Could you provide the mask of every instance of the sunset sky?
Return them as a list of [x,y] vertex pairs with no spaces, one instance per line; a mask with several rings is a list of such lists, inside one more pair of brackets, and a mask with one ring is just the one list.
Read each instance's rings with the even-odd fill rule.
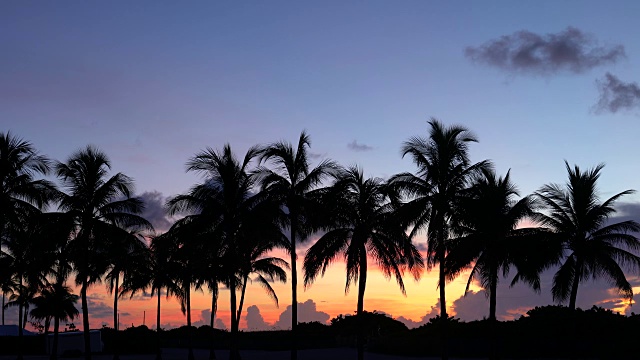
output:
[[[148,215],[161,231],[171,223],[159,209],[167,198],[183,192],[201,179],[185,172],[185,161],[204,147],[221,148],[227,141],[240,157],[250,146],[284,140],[295,142],[303,129],[311,134],[313,159],[331,158],[344,165],[359,164],[368,176],[387,178],[398,172],[416,170],[410,160],[400,158],[400,145],[411,136],[427,136],[427,119],[434,117],[447,124],[461,124],[472,130],[481,141],[470,148],[473,161],[491,159],[501,175],[509,169],[523,196],[550,182],[563,183],[566,176],[563,160],[586,168],[606,162],[599,188],[603,197],[631,188],[640,188],[637,142],[640,131],[640,57],[639,1],[606,1],[323,1],[317,2],[261,1],[227,2],[123,1],[95,2],[10,1],[0,2],[0,131],[9,131],[32,142],[42,153],[63,162],[73,151],[92,143],[110,155],[114,170],[135,178],[138,194],[148,201]],[[425,273],[418,283],[407,277],[407,297],[402,296],[397,285],[372,269],[367,285],[364,309],[382,311],[413,326],[437,314],[437,272]],[[344,295],[345,267],[338,262],[306,291],[300,283],[300,321],[323,320],[356,311],[356,288]],[[276,284],[281,307],[277,308],[256,283],[248,289],[246,328],[265,329],[287,324],[290,284]],[[510,320],[533,306],[551,304],[550,274],[546,274],[540,295],[521,285],[508,289],[510,278],[501,282],[498,294],[498,318]],[[461,277],[447,288],[449,307],[465,321],[488,316],[488,302],[480,288],[462,298],[467,278]],[[590,307],[594,304],[631,313],[604,281],[581,285],[577,306]],[[139,296],[120,302],[122,326],[142,325],[145,310],[147,326],[155,323],[155,300]],[[93,287],[90,305],[92,328],[112,323],[112,302],[103,285]],[[193,297],[192,313],[197,326],[208,322],[211,299],[206,292]],[[163,325],[177,327],[186,323],[175,298],[163,302]],[[623,198],[619,215],[640,219],[640,195]],[[221,291],[219,320],[229,327],[228,291]],[[640,289],[640,279],[632,275],[631,282]],[[312,241],[300,246],[299,258]],[[424,237],[415,240],[423,247]]]

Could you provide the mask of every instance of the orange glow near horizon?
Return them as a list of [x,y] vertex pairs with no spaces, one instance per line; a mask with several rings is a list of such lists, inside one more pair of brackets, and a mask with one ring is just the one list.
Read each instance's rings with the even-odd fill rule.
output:
[[[424,272],[417,283],[408,272],[403,278],[407,296],[403,295],[394,278],[386,279],[372,260],[369,266],[364,306],[366,311],[381,311],[395,318],[401,316],[418,321],[438,303],[439,293],[437,289],[438,273],[436,268],[430,272]],[[351,286],[349,292],[345,294],[345,265],[341,258],[331,264],[323,278],[319,276],[313,284],[305,289],[303,282],[302,262],[303,258],[301,250],[298,257],[298,302],[303,303],[310,299],[315,302],[318,312],[326,312],[332,318],[342,314],[352,314],[356,311],[357,297],[357,284]],[[247,308],[253,305],[257,306],[265,322],[273,325],[291,302],[291,286],[289,282],[272,284],[279,299],[279,307],[270,299],[258,283],[248,283],[247,292],[240,327],[247,329],[246,318]],[[157,297],[152,298],[136,295],[132,300],[127,297],[119,300],[120,328],[123,329],[132,325],[137,326],[144,324],[151,328],[156,328],[156,317]],[[90,299],[101,309],[90,308],[90,323],[92,328],[98,328],[104,325],[113,327],[113,296],[106,293],[104,285],[95,285],[89,291]],[[161,327],[178,327],[186,324],[186,316],[182,314],[177,298],[161,298]],[[192,323],[200,325],[209,324],[209,317],[203,319],[202,312],[211,310],[211,296],[206,288],[204,292],[192,291],[191,313]],[[447,284],[448,306],[450,314],[456,315],[452,307],[454,301],[463,295],[467,277],[464,273],[454,282]],[[222,288],[219,293],[217,317],[229,328],[229,290]],[[286,259],[289,255],[279,251],[272,254]],[[76,326],[81,327],[82,321],[80,317],[75,322]],[[107,307],[111,309],[111,314],[105,314]],[[473,291],[480,289],[472,286]]]

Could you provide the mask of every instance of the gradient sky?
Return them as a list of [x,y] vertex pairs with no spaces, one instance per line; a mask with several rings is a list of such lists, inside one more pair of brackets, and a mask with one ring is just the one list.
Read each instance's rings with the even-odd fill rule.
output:
[[[200,178],[184,172],[184,162],[204,147],[220,148],[228,141],[239,155],[252,145],[283,140],[295,141],[303,128],[311,134],[313,154],[364,167],[366,175],[385,178],[397,172],[415,170],[410,160],[399,157],[400,144],[411,136],[426,136],[429,117],[469,127],[481,141],[470,148],[473,160],[493,159],[500,174],[510,170],[523,195],[549,182],[565,182],[564,159],[586,168],[606,162],[600,185],[603,197],[638,185],[640,167],[635,148],[640,129],[640,72],[634,64],[640,61],[639,24],[640,3],[636,1],[597,2],[593,1],[478,2],[460,1],[326,1],[311,3],[277,1],[203,2],[136,1],[84,2],[17,1],[0,3],[0,132],[9,130],[33,143],[41,152],[61,161],[90,142],[107,152],[115,169],[136,178],[137,192],[159,201],[185,191]],[[437,304],[436,273],[426,274],[418,284],[407,278],[407,298],[401,295],[396,285],[374,271],[369,279],[364,308],[419,322]],[[344,267],[338,264],[299,297],[309,315],[320,320],[355,311],[355,290],[344,296]],[[290,301],[288,284],[276,287],[282,304],[278,310],[256,284],[249,290],[250,327],[273,326]],[[498,294],[499,316],[506,320],[535,305],[552,303],[547,286],[539,296],[525,287],[505,288]],[[489,307],[482,291],[461,298],[466,280],[461,278],[449,288],[449,306],[465,320],[485,317]],[[593,304],[624,310],[604,283],[585,285],[579,295],[579,305],[589,307]],[[123,323],[141,324],[144,309],[149,325],[155,315],[154,303],[146,299],[121,302]],[[109,303],[102,286],[95,286],[92,301],[92,324],[110,323]],[[175,300],[164,302],[166,324],[185,323]],[[207,295],[194,296],[193,316],[197,320],[211,306]],[[640,214],[638,194],[626,198],[625,216]],[[219,317],[228,325],[228,292],[222,292]]]

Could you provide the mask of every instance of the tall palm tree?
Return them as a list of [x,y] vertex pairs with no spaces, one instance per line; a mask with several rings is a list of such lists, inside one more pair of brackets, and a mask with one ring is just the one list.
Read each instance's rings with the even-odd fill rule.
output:
[[130,233],[123,230],[121,236],[115,236],[109,239],[110,244],[108,245],[106,254],[108,263],[109,263],[105,278],[107,285],[107,291],[114,296],[113,316],[114,322],[114,360],[119,359],[118,342],[118,333],[119,329],[118,316],[118,300],[123,294],[124,290],[120,285],[120,281],[121,277],[128,277],[137,272],[137,268],[144,260],[147,253],[146,243],[142,234]]
[[262,149],[259,157],[260,163],[269,162],[274,169],[260,168],[258,173],[261,178],[262,188],[273,197],[278,199],[288,210],[288,221],[290,245],[289,249],[290,253],[292,300],[291,299],[292,318],[291,331],[292,337],[291,360],[297,359],[297,289],[296,242],[306,240],[314,229],[310,220],[315,204],[313,192],[322,182],[329,175],[337,170],[337,165],[329,160],[325,160],[312,169],[307,151],[310,146],[310,138],[304,130],[300,135],[296,149],[289,142],[277,142],[269,145]]
[[[360,320],[364,309],[364,297],[367,279],[368,257],[372,258],[387,277],[394,276],[403,294],[406,294],[402,276],[404,269],[408,268],[417,280],[424,265],[420,253],[411,242],[400,223],[394,218],[397,196],[382,180],[375,178],[364,179],[361,169],[352,167],[337,174],[335,183],[328,192],[325,200],[329,206],[328,219],[326,227],[327,232],[307,251],[304,261],[304,286],[310,286],[319,274],[323,274],[329,265],[341,254],[344,258],[347,270],[346,292],[352,283],[358,283],[357,315]],[[360,328],[358,336],[358,359],[363,360],[363,341]]]
[[90,285],[100,280],[108,268],[107,249],[111,238],[122,236],[123,232],[141,229],[152,229],[151,224],[138,215],[143,211],[143,203],[138,199],[132,197],[133,187],[133,180],[121,172],[109,177],[111,163],[105,154],[91,145],[71,155],[65,163],[58,162],[55,166],[56,173],[67,192],[61,197],[59,208],[74,219],[74,229],[70,232],[73,237],[70,246],[76,276],[76,284],[80,286],[82,303],[85,356],[87,360],[91,360],[87,290]]
[[144,251],[145,255],[135,258],[136,267],[125,273],[122,286],[122,294],[130,294],[131,296],[140,291],[146,291],[149,287],[151,291],[151,296],[157,294],[156,334],[157,336],[157,346],[156,359],[161,360],[161,298],[163,291],[167,298],[174,296],[180,299],[184,297],[178,282],[177,276],[179,272],[179,264],[177,263],[176,256],[179,246],[167,233],[156,235],[151,237],[150,247]]
[[[31,143],[15,136],[10,132],[0,132],[0,250],[8,235],[6,232],[10,226],[18,226],[24,219],[38,214],[40,209],[44,208],[56,194],[54,185],[50,182],[42,179],[35,180],[36,175],[46,175],[50,169],[50,161],[38,153]],[[2,325],[4,325],[4,308],[5,292],[8,288],[6,281],[1,288],[3,297],[2,318]]]
[[509,172],[503,177],[498,177],[492,170],[484,169],[482,174],[456,205],[454,232],[459,236],[453,240],[446,262],[447,275],[451,281],[471,264],[471,268],[465,292],[467,292],[473,279],[478,279],[489,295],[489,321],[496,321],[497,286],[500,272],[507,276],[512,266],[516,268],[517,274],[514,280],[522,280],[530,283],[535,290],[540,290],[538,274],[552,262],[538,261],[549,255],[549,246],[543,230],[538,227],[520,227],[525,220],[532,220],[537,214],[534,198],[528,195],[516,201],[518,195],[517,188],[511,181]]
[[460,126],[447,127],[436,119],[431,119],[428,123],[430,127],[429,138],[413,137],[403,144],[402,155],[411,157],[418,168],[417,174],[403,173],[393,176],[390,182],[410,198],[403,211],[413,216],[411,238],[426,227],[428,244],[426,259],[427,270],[439,265],[440,316],[443,321],[448,319],[446,304],[445,289],[446,281],[445,258],[448,250],[447,246],[451,230],[455,202],[461,191],[467,187],[475,174],[483,168],[489,166],[487,161],[471,164],[468,148],[470,143],[477,142],[476,137],[465,128]]
[[71,289],[64,285],[63,281],[58,281],[49,285],[41,290],[40,295],[33,299],[35,307],[31,312],[32,317],[39,319],[53,319],[54,323],[53,334],[54,334],[52,347],[50,357],[51,360],[57,359],[58,345],[58,338],[60,321],[68,321],[72,320],[79,315],[79,311],[76,309],[75,304],[80,297],[72,293]]
[[635,270],[640,270],[640,257],[634,254],[640,249],[640,242],[633,233],[640,231],[640,224],[632,220],[610,223],[609,218],[617,212],[613,206],[621,197],[635,192],[631,190],[622,191],[601,203],[597,189],[597,181],[604,166],[601,164],[584,172],[577,166],[572,167],[565,161],[569,179],[565,185],[547,184],[535,194],[546,207],[548,213],[540,216],[539,221],[550,228],[562,238],[565,257],[553,280],[552,292],[554,300],[561,302],[569,300],[569,308],[575,309],[579,284],[589,278],[605,277],[626,298],[631,299],[633,295],[632,287],[626,278],[622,266]]
[[12,293],[6,306],[18,306],[18,312],[19,350],[18,359],[22,359],[22,342],[23,330],[26,325],[29,306],[34,297],[46,282],[47,277],[52,271],[54,257],[51,244],[45,235],[46,223],[43,215],[39,214],[21,220],[21,225],[11,227],[5,232],[6,238],[2,251],[6,266],[10,269],[9,288]]
[[[232,151],[228,144],[219,152],[209,148],[190,159],[187,164],[187,170],[203,174],[206,181],[196,185],[186,194],[180,195],[170,200],[168,204],[171,214],[184,213],[189,214],[177,223],[178,227],[186,224],[196,227],[200,239],[206,239],[207,245],[222,249],[220,260],[225,269],[223,282],[230,290],[231,326],[231,346],[230,357],[235,360],[240,358],[237,346],[238,320],[238,301],[236,292],[241,286],[239,277],[240,267],[235,267],[238,259],[243,259],[247,248],[246,244],[252,237],[257,236],[268,243],[275,243],[272,238],[276,233],[279,238],[283,237],[280,228],[283,222],[283,212],[278,203],[272,200],[263,193],[254,193],[256,178],[247,171],[248,165],[258,152],[256,147],[249,149],[242,161],[238,161]],[[210,279],[214,276],[209,274],[206,278]]]

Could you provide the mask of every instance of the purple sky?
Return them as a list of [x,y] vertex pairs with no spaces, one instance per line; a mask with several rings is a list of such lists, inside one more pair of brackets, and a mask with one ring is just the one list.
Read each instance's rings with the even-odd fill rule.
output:
[[[184,162],[204,147],[220,148],[228,141],[239,155],[252,145],[283,140],[295,141],[303,128],[312,136],[312,154],[337,160],[344,165],[359,164],[369,176],[387,177],[397,172],[415,170],[409,159],[400,159],[400,144],[411,136],[425,136],[429,117],[469,127],[481,141],[470,148],[473,160],[492,159],[501,174],[508,170],[524,195],[549,182],[565,182],[564,159],[586,168],[605,161],[606,165],[600,183],[603,196],[638,186],[640,167],[635,148],[640,130],[640,72],[636,65],[640,59],[639,1],[552,1],[518,2],[420,1],[324,1],[315,3],[275,1],[215,2],[135,1],[84,2],[17,1],[0,3],[0,131],[9,130],[30,141],[45,154],[63,161],[75,150],[91,142],[110,155],[115,169],[135,178],[139,192],[160,199],[183,192],[199,179],[184,172]],[[638,195],[626,198],[628,214],[636,214]]]

